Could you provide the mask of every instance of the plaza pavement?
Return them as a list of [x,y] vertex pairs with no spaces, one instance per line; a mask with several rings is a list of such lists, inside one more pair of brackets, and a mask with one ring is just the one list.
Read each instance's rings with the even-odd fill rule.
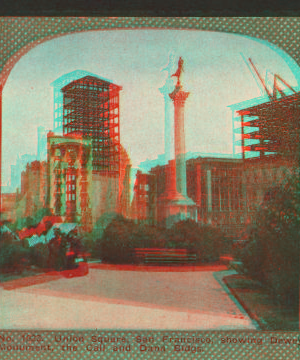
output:
[[0,329],[7,329],[147,329],[225,330],[234,329],[256,329],[256,326],[235,300],[216,278],[222,278],[222,273],[217,271],[225,270],[225,266],[211,267],[162,267],[114,266],[95,264],[90,264],[90,270],[88,276],[69,278],[65,278],[59,273],[49,273],[0,284]]

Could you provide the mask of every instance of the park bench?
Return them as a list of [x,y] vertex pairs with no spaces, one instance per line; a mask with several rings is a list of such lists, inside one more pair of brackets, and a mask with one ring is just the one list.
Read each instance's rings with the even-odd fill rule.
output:
[[186,249],[175,249],[153,248],[135,248],[134,250],[135,256],[139,262],[151,264],[152,263],[175,264],[190,263],[194,263],[197,257],[196,254],[191,252]]

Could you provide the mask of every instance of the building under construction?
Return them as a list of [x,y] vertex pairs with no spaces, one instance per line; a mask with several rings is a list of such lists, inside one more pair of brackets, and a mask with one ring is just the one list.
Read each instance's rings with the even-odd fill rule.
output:
[[261,158],[267,156],[282,156],[290,158],[294,158],[298,156],[299,150],[300,108],[300,92],[287,96],[258,105],[247,108],[239,111],[241,125],[240,129],[241,137],[237,145],[241,145],[243,158],[253,157],[257,157]]
[[82,78],[86,76],[98,76],[92,73],[82,70],[76,70],[69,73],[63,75],[50,84],[53,88],[53,113],[54,117],[53,122],[53,130],[55,134],[62,135],[63,133],[63,94],[61,90],[66,85],[75,80]]
[[230,106],[233,112],[233,121],[234,153],[239,148],[243,159],[243,164],[242,182],[245,195],[245,214],[251,224],[255,219],[256,209],[263,201],[266,195],[272,188],[276,187],[289,175],[293,174],[293,168],[299,165],[300,109],[300,92],[298,92],[292,87],[278,74],[274,74],[273,79],[273,86],[267,86],[266,82],[258,71],[250,57],[248,60],[253,70],[253,75],[258,78],[260,84],[263,92],[263,97],[246,101],[242,103],[236,104]]
[[87,76],[73,81],[62,88],[63,96],[63,135],[79,134],[92,139],[93,157],[93,172],[113,176],[118,176],[120,171],[120,142],[119,119],[119,93],[122,88],[108,81],[92,76]]
[[299,150],[300,106],[300,92],[296,92],[279,74],[274,74],[273,91],[268,88],[265,82],[250,57],[249,63],[253,69],[256,76],[260,82],[268,100],[260,104],[250,104],[253,106],[248,106],[238,109],[237,113],[240,117],[235,118],[234,131],[239,138],[235,143],[235,146],[241,147],[243,159],[251,158],[280,157],[288,158],[292,160],[298,159]]

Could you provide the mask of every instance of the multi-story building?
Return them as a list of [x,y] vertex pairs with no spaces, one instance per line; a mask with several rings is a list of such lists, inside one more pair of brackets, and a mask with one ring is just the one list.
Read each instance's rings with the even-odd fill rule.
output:
[[236,236],[242,230],[245,220],[245,192],[242,181],[243,163],[241,159],[213,158],[196,158],[187,161],[187,190],[190,197],[194,200],[197,205],[198,222],[211,224],[222,227],[224,233],[230,236]]
[[300,104],[300,93],[292,89],[294,94],[288,96],[284,95],[279,98],[273,94],[273,97],[267,101],[254,105],[250,105],[238,104],[239,108],[235,107],[236,116],[234,119],[234,145],[235,149],[240,149],[244,164],[243,175],[243,185],[245,189],[246,201],[246,209],[248,218],[252,221],[257,208],[263,200],[265,194],[269,188],[277,185],[285,178],[287,174],[292,172],[293,167],[299,166]]
[[11,170],[10,188],[10,192],[15,192],[18,187],[20,190],[21,184],[21,173],[26,170],[26,166],[31,163],[37,159],[36,155],[32,154],[24,154],[22,155],[17,157],[16,164],[13,164],[10,166]]
[[[253,223],[256,212],[269,189],[280,184],[287,174],[292,173],[294,167],[299,167],[300,101],[300,92],[294,94],[278,98],[274,97],[268,101],[254,105],[255,101],[237,104],[231,106],[235,113],[233,130],[234,138],[234,154],[240,153],[240,158],[234,158],[230,159],[213,157],[207,158],[200,157],[188,160],[186,173],[187,181],[187,195],[197,204],[197,222],[207,223],[220,226],[229,237],[238,237],[247,224]],[[135,186],[135,198],[134,209],[140,209],[141,214],[134,212],[135,219],[145,219],[146,215],[150,216],[150,203],[145,201],[143,190],[147,189],[147,197],[153,196],[158,198],[165,190],[168,179],[166,167],[170,164],[163,166],[157,166],[149,171],[152,177],[147,174],[138,173]],[[160,224],[159,208],[155,221]],[[153,181],[153,175],[155,186],[149,186]]]
[[130,214],[130,200],[131,202],[130,196],[131,192],[130,183],[132,166],[130,158],[127,152],[121,144],[120,146],[121,150],[120,155],[120,165],[119,188],[119,208],[118,213],[122,214],[124,217],[128,217]]
[[255,158],[263,159],[267,158],[282,157],[293,161],[299,158],[299,139],[300,121],[299,117],[300,107],[300,92],[287,96],[273,100],[254,106],[247,107],[237,111],[239,117],[235,119],[236,124],[234,127],[234,132],[239,139],[235,139],[234,143],[235,147],[241,147],[242,159]]
[[82,70],[76,70],[74,71],[63,75],[51,83],[51,85],[53,88],[53,113],[54,117],[53,122],[53,129],[54,133],[61,135],[63,134],[63,94],[61,89],[68,84],[73,81],[88,75],[93,76],[97,76],[92,73]]
[[14,164],[10,166],[11,170],[11,181],[10,179],[11,190],[14,191],[18,188],[20,189],[21,173],[21,168],[20,170],[16,164]]
[[92,76],[86,76],[80,79],[75,80],[62,88],[63,96],[63,135],[78,134],[92,139],[93,157],[93,172],[113,176],[119,176],[120,166],[120,140],[119,117],[119,93],[122,88],[108,81]]
[[136,175],[136,179],[134,187],[134,195],[132,203],[131,217],[138,222],[142,222],[151,225],[155,225],[157,222],[157,188],[156,190],[157,182],[157,178],[153,173],[148,174],[138,171]]
[[40,209],[47,206],[48,180],[48,167],[45,161],[41,162],[37,160],[27,164],[26,170],[22,172],[21,177],[20,205],[22,204],[23,209],[19,209],[19,211],[23,212],[23,217],[32,216]]
[[11,222],[15,222],[16,218],[16,202],[17,194],[15,193],[2,193],[1,196],[1,221],[2,223]]
[[[200,223],[211,224],[222,227],[223,231],[230,237],[235,236],[242,230],[245,220],[245,191],[242,181],[243,163],[241,159],[214,158],[209,158],[197,157],[199,158],[187,160],[186,172],[187,184],[187,195],[193,200],[196,205],[197,213],[197,221]],[[157,166],[150,171],[149,174],[138,172],[136,177],[134,201],[133,202],[133,217],[138,220],[148,221],[151,224],[160,224],[162,221],[159,210],[158,201],[160,195],[164,193],[166,188],[167,172],[166,166]]]
[[92,222],[91,214],[92,184],[92,141],[89,139],[85,139],[80,135],[59,136],[49,132],[48,137],[48,156],[49,178],[49,206],[54,215],[65,216],[68,222],[81,222],[88,227]]
[[246,160],[245,159],[242,177],[243,185],[245,189],[246,201],[246,212],[250,222],[255,221],[255,215],[257,208],[263,201],[266,194],[270,188],[278,186],[286,177],[288,175],[292,173],[292,168],[298,164],[296,162],[286,158],[274,155],[275,156],[271,156],[260,158],[250,158]]
[[92,143],[92,175],[91,184],[93,191],[91,206],[93,223],[95,223],[100,216],[106,212],[116,212],[128,216],[130,197],[130,174],[131,166],[129,157],[127,153],[120,143],[120,134],[119,119],[120,115],[119,102],[119,93],[122,88],[105,79],[101,79],[95,76],[88,75],[73,81],[64,86],[61,90],[63,97],[63,132],[65,137],[74,134],[78,134],[85,138],[91,139]]

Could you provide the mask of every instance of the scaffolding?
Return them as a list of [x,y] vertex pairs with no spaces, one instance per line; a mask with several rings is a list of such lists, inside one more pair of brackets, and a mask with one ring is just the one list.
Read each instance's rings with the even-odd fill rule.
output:
[[95,74],[82,70],[75,70],[75,71],[65,74],[50,84],[53,88],[53,100],[54,98],[53,107],[53,112],[54,118],[53,127],[53,131],[58,134],[63,134],[63,94],[61,89],[72,81],[76,80],[85,76],[96,76]]
[[260,158],[264,158],[268,156],[282,156],[297,159],[299,155],[299,141],[300,119],[300,91],[298,93],[267,102],[238,111],[241,118],[235,121],[240,121],[240,127],[235,128],[235,133],[239,135],[240,139],[235,142],[235,146],[241,146],[243,159],[252,157]]
[[86,76],[82,78],[74,81],[62,88],[63,96],[63,135],[75,134],[79,134],[92,139],[93,157],[93,172],[101,173],[114,176],[119,175],[120,167],[120,143],[119,120],[119,93],[122,88],[108,81],[92,76]]

